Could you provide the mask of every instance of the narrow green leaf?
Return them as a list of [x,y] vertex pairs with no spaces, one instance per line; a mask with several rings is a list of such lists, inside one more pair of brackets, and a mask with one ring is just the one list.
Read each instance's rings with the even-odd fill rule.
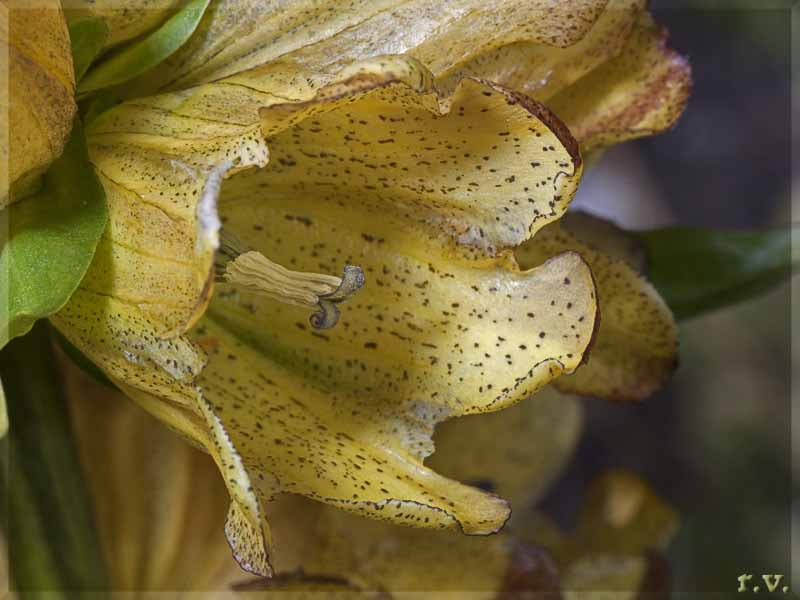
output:
[[83,17],[69,21],[68,25],[71,43],[75,79],[79,82],[91,64],[97,57],[103,48],[109,33],[108,27],[103,19],[96,17]]
[[648,260],[648,277],[657,288],[678,318],[687,318],[748,299],[761,293],[778,284],[790,275],[792,267],[800,263],[792,251],[792,237],[800,230],[799,226],[759,231],[723,231],[678,227],[660,229],[637,234],[645,244]]
[[35,494],[22,470],[11,464],[10,455],[16,455],[19,451],[10,436],[0,440],[0,460],[3,464],[3,472],[0,478],[0,487],[3,491],[6,501],[1,509],[3,513],[3,526],[9,547],[9,568],[13,572],[15,593],[24,600],[67,599],[68,597],[58,573],[58,569],[50,552],[43,552],[42,541],[47,539],[47,532],[34,511],[28,510],[33,504]]
[[0,221],[7,221],[7,233],[0,254],[0,349],[11,339],[26,333],[37,319],[48,316],[62,308],[79,284],[89,266],[107,221],[105,194],[89,160],[82,128],[76,119],[71,137],[61,157],[55,161],[45,176],[42,189],[24,202],[15,203],[0,213]]
[[182,46],[190,37],[197,27],[209,3],[209,0],[190,0],[182,9],[165,22],[155,31],[144,38],[125,47],[89,71],[85,78],[78,84],[77,91],[82,94],[120,84],[146,72],[166,59]]
[[8,501],[0,504],[9,552],[9,561],[16,594],[20,599],[99,599],[107,597],[108,578],[78,455],[75,447],[67,406],[59,380],[48,325],[40,321],[30,334],[14,341],[0,353],[0,371],[6,390],[11,428],[8,435],[0,442],[0,492]]

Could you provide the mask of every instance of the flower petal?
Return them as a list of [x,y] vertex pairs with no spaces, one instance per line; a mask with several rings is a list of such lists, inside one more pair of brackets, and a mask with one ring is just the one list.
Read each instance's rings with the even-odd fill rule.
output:
[[[499,499],[441,477],[426,468],[402,444],[403,428],[411,428],[391,406],[384,410],[356,394],[320,389],[241,342],[224,328],[207,320],[198,332],[202,343],[214,345],[209,363],[199,381],[204,393],[214,404],[216,415],[228,428],[233,444],[242,455],[246,469],[251,473],[269,474],[277,479],[278,489],[260,489],[266,499],[279,490],[303,494],[358,513],[420,527],[461,528],[467,533],[481,534],[496,531],[508,517],[508,505]],[[376,412],[371,415],[359,414],[368,408]]]
[[639,137],[660,133],[674,124],[686,105],[691,85],[691,74],[688,62],[685,58],[668,48],[666,31],[655,24],[650,16],[644,13],[639,18],[633,32],[619,56],[591,72],[573,85],[548,100],[548,104],[567,124],[584,152]]
[[583,37],[574,43],[565,46],[555,45],[530,37],[480,53],[456,68],[437,72],[439,88],[445,93],[452,91],[460,79],[468,76],[479,77],[527,94],[541,101],[545,101],[563,88],[573,83],[606,61],[618,55],[623,48],[639,15],[646,7],[646,0],[609,0],[597,19]]
[[7,79],[3,85],[1,129],[7,133],[7,138],[0,148],[1,159],[9,168],[2,170],[0,181],[0,208],[35,190],[37,178],[45,171],[50,162],[60,155],[69,136],[76,107],[73,97],[75,85],[69,36],[60,3],[56,0],[44,0],[35,4],[17,3],[10,7],[4,4],[0,13],[0,43],[7,54],[4,68]]
[[682,112],[688,98],[691,78],[688,62],[666,46],[666,31],[654,24],[642,0],[612,0],[585,36],[576,43],[563,47],[553,47],[527,39],[484,52],[450,72],[437,73],[439,88],[447,93],[463,76],[477,76],[525,93],[547,103],[567,124],[584,152],[630,139],[658,133],[672,126]]
[[150,321],[160,336],[178,335],[192,325],[203,312],[212,292],[213,283],[212,272],[220,225],[216,213],[216,201],[224,177],[249,166],[266,164],[268,153],[259,130],[257,110],[251,110],[251,121],[242,120],[239,111],[242,107],[234,102],[220,106],[218,113],[204,118],[187,117],[177,112],[176,97],[169,96],[136,103],[124,104],[97,117],[88,131],[90,157],[104,186],[109,212],[109,223],[92,265],[82,285],[86,291],[109,295],[135,306]]
[[[670,310],[651,284],[631,267],[631,261],[640,261],[640,254],[629,245],[624,233],[613,229],[601,220],[587,215],[569,216],[561,222],[547,227],[539,232],[536,237],[515,250],[521,267],[533,267],[553,255],[570,250],[579,252],[589,264],[596,280],[601,317],[596,339],[587,363],[570,376],[559,378],[555,385],[559,391],[623,401],[644,399],[662,386],[675,370],[677,363],[677,327]],[[586,233],[588,223],[594,222],[597,229],[606,233],[606,238]]]
[[630,267],[639,273],[645,274],[648,268],[649,258],[645,245],[641,239],[631,231],[626,231],[613,222],[584,211],[578,210],[567,212],[559,222],[559,226],[580,241],[583,245],[601,252],[614,261],[627,263]]
[[317,74],[334,73],[351,62],[385,54],[409,54],[423,62],[436,74],[470,59],[478,53],[523,39],[556,47],[568,46],[581,39],[597,18],[607,0],[580,0],[567,3],[554,3],[549,0],[495,0],[491,2],[472,0],[416,0],[399,3],[392,0],[357,0],[350,2],[263,2],[256,0],[226,0],[213,7],[194,36],[149,82],[153,89],[177,89],[217,80],[280,60],[301,64],[305,70]]
[[533,396],[512,407],[494,413],[453,419],[439,425],[435,432],[436,451],[426,463],[432,468],[454,479],[487,489],[509,500],[515,509],[525,511],[542,495],[565,466],[577,444],[583,422],[581,406],[577,399],[559,393],[551,387],[546,387]]
[[107,374],[115,384],[152,414],[211,454],[224,476],[231,500],[226,527],[227,535],[237,561],[247,570],[266,575],[271,572],[268,558],[271,539],[268,525],[261,513],[261,507],[239,456],[221,425],[194,382],[206,359],[203,352],[182,336],[166,339],[159,336],[157,325],[149,320],[136,306],[106,295],[99,295],[79,288],[64,308],[50,319],[53,324]]
[[324,598],[323,591],[352,593],[330,597],[351,597],[355,587],[343,578],[351,577],[367,589],[473,589],[486,594],[500,586],[514,549],[505,540],[495,536],[482,541],[451,534],[426,533],[373,523],[295,496],[286,496],[268,505],[276,524],[277,543],[280,552],[276,577],[265,580],[249,580],[232,559],[222,534],[227,494],[211,460],[156,423],[146,413],[118,393],[92,379],[65,360],[61,362],[80,454],[95,505],[96,515],[115,590],[209,592],[233,587],[239,598],[260,590],[314,592],[314,597]]
[[[277,478],[281,490],[301,493],[359,513],[427,527],[458,527],[471,534],[497,530],[509,515],[505,502],[441,477],[423,467],[420,458],[431,452],[430,435],[434,424],[446,416],[495,409],[525,397],[564,368],[554,359],[536,358],[539,326],[521,338],[507,319],[519,320],[516,310],[535,309],[535,302],[504,302],[490,293],[467,293],[472,280],[483,289],[492,284],[509,289],[499,273],[488,271],[488,280],[469,278],[467,273],[450,268],[462,283],[453,290],[438,283],[427,290],[436,301],[424,308],[425,296],[415,296],[399,305],[393,294],[382,295],[378,286],[361,290],[363,303],[347,305],[338,327],[320,334],[296,327],[305,320],[294,307],[261,303],[257,298],[239,299],[248,309],[226,300],[214,301],[211,311],[224,327],[207,318],[198,332],[198,343],[209,349],[209,362],[198,381],[229,432],[250,473],[271,473]],[[589,273],[568,255],[539,271],[529,272],[520,294],[544,298],[544,310],[570,277],[576,290],[591,283]],[[436,315],[459,301],[467,314],[485,314],[485,326],[475,316],[467,328],[453,318],[447,328]],[[470,362],[474,344],[497,353],[498,332],[506,334],[512,360],[479,352]],[[515,347],[519,341],[529,341],[534,352],[528,359]],[[423,264],[406,260],[406,265],[425,277],[430,277]],[[375,315],[384,315],[388,329],[380,334]],[[505,323],[493,325],[493,313],[491,301]],[[402,266],[402,254],[389,264]],[[581,334],[584,348],[591,332]],[[582,313],[575,298],[576,316]],[[576,265],[564,270],[564,263]]]
[[[284,198],[303,203],[304,197],[321,196],[330,204],[354,204],[339,197],[357,195],[357,207],[372,216],[378,209],[387,220],[409,219],[425,231],[425,237],[444,238],[442,243],[476,261],[496,257],[530,237],[537,229],[562,216],[578,184],[581,162],[571,136],[545,107],[513,92],[478,80],[464,80],[446,108],[440,106],[428,71],[415,61],[400,57],[386,57],[343,70],[339,81],[321,89],[312,101],[274,105],[261,111],[262,126],[272,153],[272,165],[257,185],[269,186],[272,205]],[[232,185],[225,203],[234,204],[256,191],[242,192]]]
[[158,324],[149,320],[135,304],[118,299],[110,295],[79,288],[72,296],[68,304],[50,319],[68,339],[112,378],[154,393],[162,392],[167,401],[182,409],[195,409],[190,386],[205,363],[205,355],[182,336],[167,339],[160,336]]

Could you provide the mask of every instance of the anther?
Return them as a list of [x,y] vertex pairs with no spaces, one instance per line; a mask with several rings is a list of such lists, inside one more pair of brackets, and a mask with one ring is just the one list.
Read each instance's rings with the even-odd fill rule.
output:
[[309,319],[313,328],[322,329],[333,327],[338,321],[340,314],[337,304],[344,301],[363,286],[365,280],[363,270],[358,266],[345,265],[342,277],[310,272],[292,271],[272,261],[259,252],[247,249],[237,240],[224,232],[216,262],[216,277],[218,281],[233,284],[247,291],[268,297],[281,302],[293,305],[316,309]]

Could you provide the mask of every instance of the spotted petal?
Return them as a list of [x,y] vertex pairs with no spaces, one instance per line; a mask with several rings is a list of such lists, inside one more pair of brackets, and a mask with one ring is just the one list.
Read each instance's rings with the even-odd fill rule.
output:
[[667,47],[666,31],[655,25],[641,0],[611,0],[589,31],[576,43],[561,48],[527,39],[485,51],[450,71],[437,72],[440,87],[446,91],[464,76],[479,76],[525,93],[548,104],[567,124],[584,152],[639,137],[656,134],[673,126],[686,104],[691,84],[690,68],[686,59]]
[[584,152],[627,140],[659,133],[673,126],[685,107],[691,87],[691,72],[687,59],[667,47],[667,35],[665,30],[655,24],[647,13],[640,16],[625,46],[620,54],[548,100],[548,104],[567,124],[580,143]]
[[581,38],[568,45],[554,45],[542,40],[530,37],[481,52],[468,61],[437,73],[439,88],[446,92],[453,89],[464,76],[477,76],[525,93],[541,101],[545,101],[596,68],[620,54],[639,16],[646,8],[645,0],[610,0],[605,5],[597,18]]
[[301,65],[319,82],[328,83],[330,76],[352,62],[386,54],[408,54],[426,64],[435,75],[448,70],[484,51],[521,40],[561,47],[572,45],[583,37],[598,17],[607,0],[581,0],[568,3],[555,3],[548,0],[494,0],[490,2],[473,0],[416,0],[399,3],[392,0],[368,0],[309,2],[264,2],[257,0],[226,0],[213,5],[190,41],[166,64],[151,75],[146,87],[152,90],[184,88],[238,74],[249,78],[247,72],[276,61]]
[[273,96],[253,92],[237,101],[233,96],[218,104],[214,114],[186,114],[185,105],[204,100],[209,90],[201,89],[187,96],[176,94],[128,103],[103,114],[94,121],[88,131],[90,157],[105,189],[109,213],[109,224],[82,287],[85,293],[111,296],[139,312],[161,336],[176,336],[189,328],[203,312],[212,292],[212,271],[220,224],[215,208],[223,178],[243,168],[266,165],[268,152],[260,132],[258,106],[268,103]]
[[596,281],[601,315],[597,336],[587,363],[578,369],[575,374],[560,379],[554,384],[562,392],[596,396],[613,400],[642,400],[661,387],[675,370],[677,358],[677,327],[670,310],[653,286],[630,265],[641,261],[641,255],[622,231],[595,217],[570,214],[559,223],[548,226],[516,250],[519,263],[525,267],[535,266],[553,255],[570,250],[579,252],[590,265]]

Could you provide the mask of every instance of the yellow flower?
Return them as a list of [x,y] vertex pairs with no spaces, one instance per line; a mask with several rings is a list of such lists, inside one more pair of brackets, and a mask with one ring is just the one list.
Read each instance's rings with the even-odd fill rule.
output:
[[[558,227],[579,182],[583,151],[660,130],[674,122],[686,99],[689,77],[685,62],[665,48],[662,34],[638,2],[501,2],[451,1],[290,3],[286,6],[233,0],[211,6],[192,39],[160,67],[115,91],[129,100],[101,114],[86,127],[90,156],[106,191],[110,220],[90,270],[66,307],[51,321],[137,402],[214,456],[231,496],[226,532],[239,564],[253,573],[269,574],[273,558],[269,500],[289,491],[362,515],[418,527],[486,534],[498,531],[511,515],[507,500],[438,474],[426,465],[435,424],[450,418],[508,408],[553,382],[565,391],[639,399],[659,384],[674,364],[675,330],[669,310],[626,260],[608,258],[574,231]],[[598,301],[611,307],[598,331]],[[578,369],[597,335],[592,361]]]

